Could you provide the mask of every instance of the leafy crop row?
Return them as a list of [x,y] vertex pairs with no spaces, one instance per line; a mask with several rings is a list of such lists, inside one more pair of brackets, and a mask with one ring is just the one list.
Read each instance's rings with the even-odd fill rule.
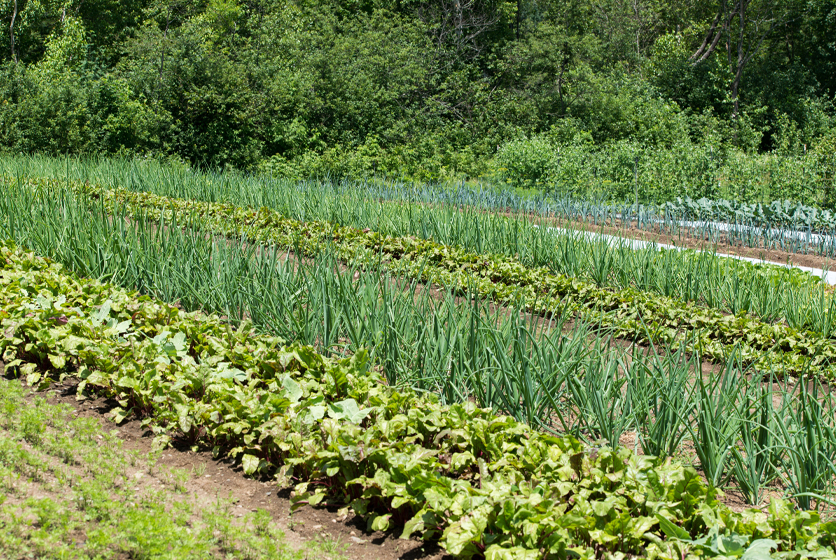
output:
[[367,370],[363,352],[343,361],[324,358],[306,347],[285,345],[281,339],[254,334],[245,324],[235,331],[216,317],[189,312],[97,282],[76,278],[56,264],[5,244],[0,247],[0,350],[7,368],[44,387],[56,376],[77,376],[80,394],[95,392],[113,397],[121,404],[114,415],[117,421],[133,414],[144,418],[162,445],[176,438],[238,458],[247,474],[275,475],[281,484],[295,484],[295,504],[342,504],[366,518],[372,530],[401,529],[402,534],[436,538],[451,553],[461,558],[522,559],[637,555],[650,558],[694,558],[701,556],[767,558],[835,557],[836,524],[821,522],[816,512],[797,512],[781,499],[772,500],[767,513],[751,509],[737,515],[717,501],[717,494],[691,469],[666,460],[638,456],[625,449],[589,448],[569,437],[549,436],[470,404],[441,406],[433,398],[387,387],[378,375]]
[[623,435],[633,432],[637,449],[661,457],[686,453],[716,487],[735,486],[747,502],[758,506],[777,481],[796,505],[804,509],[820,506],[834,496],[834,462],[836,458],[836,398],[816,380],[781,380],[747,370],[733,355],[721,373],[704,380],[699,357],[686,351],[683,345],[648,349],[613,345],[608,330],[591,328],[581,322],[568,323],[566,314],[545,319],[502,306],[489,306],[475,294],[456,299],[448,292],[422,289],[416,281],[386,274],[372,261],[362,269],[340,266],[329,249],[308,259],[291,259],[284,248],[252,244],[200,232],[194,223],[127,214],[64,190],[34,190],[12,187],[0,193],[0,214],[26,219],[0,221],[0,234],[87,277],[102,279],[178,305],[187,311],[217,312],[234,327],[249,319],[257,330],[313,347],[319,352],[344,356],[369,349],[369,363],[383,373],[389,385],[435,393],[444,405],[470,401],[511,416],[538,430],[575,436],[589,443],[618,445]]
[[[612,327],[618,336],[667,344],[688,341],[691,348],[705,357],[722,363],[735,348],[744,361],[760,369],[799,373],[811,370],[833,379],[829,365],[836,355],[832,339],[812,331],[800,331],[781,324],[768,324],[744,314],[730,315],[633,289],[609,290],[541,268],[526,267],[517,260],[503,255],[479,254],[413,237],[385,237],[375,232],[320,222],[297,222],[265,209],[257,211],[227,204],[194,202],[120,190],[110,190],[88,185],[74,185],[76,189],[92,197],[100,197],[110,207],[118,206],[130,212],[185,217],[198,215],[200,227],[215,234],[238,236],[261,243],[293,247],[308,254],[319,252],[324,246],[333,245],[345,261],[381,261],[390,271],[451,287],[465,293],[472,291],[485,297],[522,306],[536,313],[564,312],[568,309],[589,323]],[[830,316],[830,310],[822,309],[821,313]]]
[[[103,186],[203,202],[224,202],[256,209],[266,207],[298,221],[324,221],[374,231],[386,236],[401,237],[410,235],[478,253],[495,253],[518,258],[525,266],[544,266],[556,272],[610,288],[636,288],[731,313],[748,312],[768,322],[785,320],[792,328],[818,331],[828,336],[834,324],[821,310],[836,303],[818,277],[796,269],[723,258],[709,252],[659,250],[652,245],[638,250],[628,241],[609,243],[572,228],[555,232],[535,216],[484,212],[478,198],[458,198],[454,193],[387,183],[284,181],[263,177],[246,177],[230,172],[215,175],[191,173],[174,167],[135,162],[91,161],[85,166],[69,161],[66,168],[55,160],[0,158],[0,169],[8,169],[7,183],[26,177],[53,176],[65,183],[79,179]],[[680,231],[671,225],[657,224],[644,207],[639,215],[632,215],[629,207],[603,206],[591,201],[568,201],[557,215],[597,223],[620,223],[636,220],[644,227],[659,227],[667,234],[679,235]],[[714,240],[717,235],[756,235],[754,229],[741,226],[737,231],[722,231],[709,224],[695,225],[697,237]],[[497,205],[488,208],[503,210],[497,194]],[[806,244],[802,236],[794,241]]]
[[[758,229],[753,235],[744,235],[742,229],[732,229],[729,242],[749,241],[751,245],[795,251],[810,244],[796,246],[766,232],[783,229],[818,232],[829,236],[818,248],[823,254],[831,254],[836,247],[836,212],[788,200],[772,200],[768,204],[720,199],[681,197],[663,204],[641,204],[638,208],[628,202],[616,203],[567,195],[522,195],[512,190],[480,186],[419,184],[390,181],[345,180],[331,182],[328,188],[335,193],[356,192],[370,200],[475,208],[481,210],[559,218],[594,223],[633,224],[643,229],[679,233],[682,222],[717,221]],[[318,185],[261,175],[250,176],[232,172],[204,173],[147,160],[125,160],[101,158],[60,159],[37,156],[4,156],[0,161],[0,168],[5,174],[72,179],[174,197],[260,206],[269,206],[270,191],[302,190],[315,191]],[[629,179],[631,194],[633,182],[632,158]]]

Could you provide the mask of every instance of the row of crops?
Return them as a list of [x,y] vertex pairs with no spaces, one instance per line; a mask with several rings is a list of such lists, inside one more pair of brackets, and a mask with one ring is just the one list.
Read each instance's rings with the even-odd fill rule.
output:
[[[585,280],[603,288],[635,288],[731,313],[751,313],[769,322],[784,320],[793,328],[827,332],[831,328],[829,316],[820,312],[832,304],[819,280],[797,270],[753,264],[730,259],[718,259],[709,253],[659,251],[652,246],[637,251],[628,243],[614,245],[578,234],[556,234],[525,219],[515,219],[479,211],[471,207],[441,206],[416,203],[382,204],[360,188],[342,189],[322,184],[292,185],[283,183],[234,181],[235,175],[198,182],[194,176],[177,174],[144,176],[137,168],[121,169],[104,169],[100,175],[90,174],[93,184],[187,200],[221,203],[257,208],[266,207],[294,220],[327,222],[363,229],[368,228],[383,235],[397,237],[414,236],[478,253],[491,253],[514,257],[528,267],[545,267],[554,272]],[[9,180],[29,175],[8,175]],[[49,174],[42,170],[35,176]]]
[[[195,308],[213,309],[239,321],[246,316],[284,336],[330,349],[333,341],[350,340],[349,351],[372,346],[391,383],[406,382],[412,386],[441,393],[449,402],[475,396],[481,404],[508,409],[519,419],[565,431],[570,427],[562,418],[582,416],[575,410],[565,414],[560,395],[574,391],[564,380],[583,371],[620,372],[618,358],[597,369],[582,361],[565,371],[578,352],[551,352],[537,331],[560,333],[559,324],[570,316],[614,336],[685,350],[725,363],[734,355],[744,366],[761,371],[790,372],[831,377],[832,339],[812,331],[797,332],[779,324],[768,325],[751,318],[726,316],[664,298],[650,298],[638,291],[609,292],[540,270],[532,270],[491,255],[476,256],[408,239],[381,240],[375,233],[347,228],[324,230],[325,224],[291,222],[275,214],[84,187],[78,188],[100,198],[92,207],[78,202],[58,186],[41,182],[25,186],[7,185],[8,234],[43,254],[57,256],[89,276],[111,278],[117,272],[122,283]],[[497,300],[525,310],[552,314],[550,324],[533,324],[524,335],[514,321],[505,321],[501,334],[485,335],[478,297]],[[629,414],[614,409],[626,378],[605,383],[590,375],[584,379],[590,388],[604,387],[609,415],[624,425],[590,428],[588,432],[613,442],[633,424]],[[429,295],[415,305],[415,279],[440,282],[475,301],[475,310],[465,305],[465,312],[433,309],[435,300]],[[395,281],[351,287],[352,271],[329,280],[335,254],[345,261],[358,262],[398,275]],[[251,252],[263,243],[326,259],[313,273],[300,266],[292,273],[277,267],[281,250]],[[260,242],[248,250],[210,243],[202,232]],[[510,346],[515,352],[510,361],[500,360]],[[503,373],[487,383],[483,372]],[[584,408],[583,395],[574,399],[575,409]],[[682,438],[673,434],[672,454]],[[178,218],[189,228],[170,227]],[[217,262],[228,264],[220,272],[213,271]],[[444,328],[450,324],[464,325],[463,330]],[[450,375],[430,375],[449,368]],[[332,255],[322,255],[322,247],[328,247]],[[646,442],[643,446],[655,449],[658,444]],[[119,207],[119,220],[110,218]],[[196,280],[201,269],[205,280]]]
[[161,445],[174,438],[210,446],[240,459],[246,472],[270,474],[295,485],[296,504],[343,503],[368,519],[370,529],[398,528],[405,534],[437,538],[448,551],[462,558],[594,557],[608,552],[653,557],[722,556],[768,557],[772,550],[784,558],[834,555],[833,523],[822,523],[815,512],[797,511],[780,499],[772,500],[767,512],[732,513],[694,471],[663,460],[638,456],[626,449],[591,448],[570,437],[556,438],[471,404],[441,405],[431,396],[390,387],[367,367],[367,356],[361,351],[346,359],[326,358],[307,347],[286,344],[280,338],[254,334],[246,323],[231,331],[219,317],[192,313],[94,281],[79,279],[61,266],[6,244],[0,250],[0,317],[4,331],[2,349],[7,368],[16,368],[33,383],[48,384],[51,375],[80,377],[82,391],[106,393],[120,401],[118,416],[146,416]]
[[[86,198],[97,200],[103,213],[118,211],[128,216],[187,223],[201,232],[279,247],[291,247],[299,255],[314,255],[330,245],[342,261],[381,266],[390,273],[446,286],[461,294],[472,292],[481,298],[512,305],[537,314],[570,315],[596,326],[612,329],[615,335],[657,344],[686,344],[688,350],[722,363],[734,351],[744,362],[765,370],[778,368],[791,373],[814,372],[828,379],[832,374],[827,364],[836,356],[830,325],[832,300],[823,290],[819,295],[827,305],[820,307],[811,302],[809,312],[823,328],[819,330],[798,330],[782,322],[769,322],[748,313],[732,314],[632,288],[611,289],[541,267],[527,266],[516,258],[488,253],[476,253],[412,236],[386,238],[377,232],[316,221],[299,222],[267,209],[258,210],[215,203],[204,203],[120,190],[109,190],[90,185],[72,184],[68,186]],[[30,224],[60,219],[65,210],[49,206],[65,192],[61,183],[40,180],[33,182],[8,181],[7,229],[13,237],[25,239]],[[35,220],[20,217],[35,213],[32,197],[43,199],[48,214]]]
[[7,156],[0,159],[0,173],[13,176],[37,176],[80,180],[106,186],[189,199],[273,208],[285,212],[288,206],[306,205],[309,212],[324,198],[332,202],[327,207],[344,221],[346,215],[370,212],[365,208],[372,200],[441,207],[441,212],[421,216],[424,228],[439,227],[435,222],[443,223],[450,208],[510,212],[534,220],[545,217],[599,225],[627,226],[677,236],[684,236],[738,245],[828,256],[836,255],[836,214],[829,210],[805,205],[797,201],[777,200],[764,204],[718,200],[681,198],[662,204],[621,204],[562,196],[529,196],[506,190],[462,185],[420,185],[381,181],[291,181],[262,176],[247,176],[231,173],[197,173],[187,169],[134,160],[111,160],[67,159],[62,161],[49,158]]
[[[180,320],[205,320],[144,299],[158,317],[157,327],[136,328],[134,299],[112,287],[65,278],[68,273],[10,248],[6,253],[31,267],[10,283],[5,328],[4,360],[38,384],[48,375],[81,375],[90,389],[120,397],[122,415],[137,414],[153,421],[161,442],[178,437],[218,447],[241,460],[247,472],[263,471],[298,484],[299,502],[347,503],[375,528],[396,527],[438,538],[455,555],[506,558],[585,556],[614,552],[670,557],[688,554],[752,556],[776,550],[788,557],[835,552],[816,513],[832,498],[835,452],[834,401],[821,380],[829,377],[830,332],[793,329],[779,313],[769,322],[750,314],[735,316],[636,289],[562,274],[504,254],[478,253],[412,236],[386,237],[374,231],[311,220],[301,222],[264,209],[172,199],[64,181],[29,180],[18,177],[3,180],[0,236],[61,262],[82,276],[100,278],[182,306],[216,313],[237,329],[213,330],[222,343],[194,327],[179,329]],[[779,492],[791,501],[772,500],[768,513],[731,514],[689,469],[607,448],[631,434],[644,453],[693,462],[714,485],[734,487],[752,504]],[[292,347],[302,366],[287,357],[262,360],[261,342],[276,351],[281,339],[311,345],[317,352]],[[86,342],[94,338],[73,321],[100,329],[95,348],[111,362],[93,362]],[[701,356],[726,364],[704,377]],[[48,270],[47,280],[31,282],[33,263]],[[468,402],[509,414],[516,420],[498,419]],[[614,339],[653,342],[649,348],[614,344]],[[345,373],[342,389],[320,388]],[[311,433],[317,445],[295,443]],[[321,362],[330,373],[310,373]],[[271,414],[280,427],[262,425]],[[426,280],[447,289],[428,290]],[[527,456],[529,442],[541,454]],[[807,377],[796,384],[789,372]]]

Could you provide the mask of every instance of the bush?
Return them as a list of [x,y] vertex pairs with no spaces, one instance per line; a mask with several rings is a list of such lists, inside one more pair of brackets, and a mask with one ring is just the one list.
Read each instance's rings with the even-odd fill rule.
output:
[[497,176],[512,187],[535,188],[547,194],[558,194],[584,198],[599,198],[621,202],[634,202],[638,186],[638,200],[643,203],[664,203],[683,196],[715,199],[722,198],[751,203],[755,202],[768,203],[774,200],[795,200],[823,207],[832,207],[835,202],[833,180],[836,157],[834,150],[836,133],[820,139],[807,155],[783,155],[779,153],[750,154],[738,149],[708,144],[695,144],[686,140],[669,147],[649,147],[627,139],[598,146],[590,143],[559,145],[545,137],[515,140],[501,146],[494,161]]
[[536,137],[532,139],[522,139],[509,142],[502,146],[498,151],[496,157],[497,174],[514,187],[548,189],[548,185],[555,174],[558,163],[558,147],[548,140],[542,137]]

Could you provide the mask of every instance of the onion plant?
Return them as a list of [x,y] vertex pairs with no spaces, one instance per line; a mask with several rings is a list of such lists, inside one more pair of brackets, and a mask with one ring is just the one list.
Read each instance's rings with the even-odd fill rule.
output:
[[789,493],[801,509],[816,509],[826,502],[833,503],[832,495],[836,471],[836,407],[830,393],[816,380],[802,376],[794,389],[786,392],[782,408],[782,419],[778,424],[781,440],[786,456],[782,477]]
[[624,390],[627,379],[620,373],[619,362],[595,362],[583,372],[583,377],[573,376],[567,380],[579,413],[577,419],[585,424],[589,434],[603,440],[612,446],[618,445],[622,434],[633,425],[632,393]]
[[684,344],[674,351],[661,355],[654,349],[649,355],[639,354],[629,362],[628,391],[632,392],[632,410],[642,450],[648,454],[658,456],[672,456],[676,453],[687,431],[687,426],[696,405],[693,379],[694,373],[701,370],[698,356],[687,355]]
[[740,491],[748,503],[757,505],[762,501],[764,487],[773,481],[778,475],[784,452],[780,437],[780,418],[773,402],[775,396],[773,375],[761,376],[753,375],[743,396],[738,403],[734,413],[739,419],[739,444],[733,447],[729,458],[731,471]]
[[735,412],[738,400],[745,387],[746,380],[738,360],[732,355],[719,375],[712,375],[707,378],[698,371],[696,377],[696,407],[693,424],[689,423],[688,428],[692,436],[695,450],[700,466],[709,482],[716,486],[723,485],[728,479],[726,465],[730,454],[735,447],[741,419]]

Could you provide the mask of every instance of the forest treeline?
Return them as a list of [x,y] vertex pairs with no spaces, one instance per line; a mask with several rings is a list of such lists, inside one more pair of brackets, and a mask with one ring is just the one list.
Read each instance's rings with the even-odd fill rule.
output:
[[519,185],[537,186],[561,174],[559,154],[614,152],[630,169],[631,154],[703,154],[707,162],[734,155],[802,157],[811,153],[826,163],[836,147],[836,0],[86,0],[1,0],[0,13],[6,31],[0,39],[0,150],[17,153],[145,155],[170,158],[201,166],[267,170],[286,175],[395,175],[423,180],[499,176]]

